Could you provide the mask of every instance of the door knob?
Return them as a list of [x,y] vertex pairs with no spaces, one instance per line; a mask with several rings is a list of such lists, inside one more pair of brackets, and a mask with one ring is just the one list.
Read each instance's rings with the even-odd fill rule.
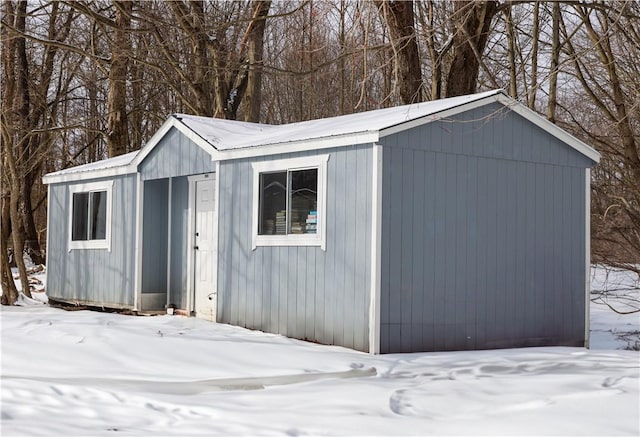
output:
[[194,247],[195,250],[199,250],[199,247],[197,246]]

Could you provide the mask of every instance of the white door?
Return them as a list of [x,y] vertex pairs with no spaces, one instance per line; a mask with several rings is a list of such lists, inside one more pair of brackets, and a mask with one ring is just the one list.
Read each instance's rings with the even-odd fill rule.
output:
[[215,191],[215,174],[211,174],[208,179],[196,180],[195,185],[195,213],[194,252],[194,307],[196,316],[213,321],[216,321],[216,307],[217,299],[215,279],[215,259],[214,255],[215,247],[215,210],[216,206]]

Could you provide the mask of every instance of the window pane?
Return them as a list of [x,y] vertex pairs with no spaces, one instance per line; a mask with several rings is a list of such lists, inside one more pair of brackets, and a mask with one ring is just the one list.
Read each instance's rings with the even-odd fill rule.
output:
[[91,224],[90,228],[91,230],[89,239],[93,240],[98,239],[106,239],[106,209],[107,195],[106,191],[91,192],[90,197],[91,205],[90,209],[91,215]]
[[317,189],[318,169],[307,169],[309,170],[290,171],[290,217],[289,232],[293,234],[313,234],[317,233]]
[[73,193],[72,218],[72,241],[80,241],[87,240],[88,235],[87,222],[89,193]]
[[275,234],[282,235],[286,234],[286,194],[287,172],[265,173],[260,174],[259,211],[259,224],[258,235],[271,235]]

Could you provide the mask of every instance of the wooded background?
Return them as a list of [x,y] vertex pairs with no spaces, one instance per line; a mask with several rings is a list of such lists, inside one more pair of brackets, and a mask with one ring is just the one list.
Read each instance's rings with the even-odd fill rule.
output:
[[137,150],[152,136],[169,114],[176,112],[276,124],[320,118],[500,88],[601,152],[603,161],[592,171],[592,259],[640,271],[640,1],[356,1],[334,0],[282,1],[26,1],[2,0],[1,226],[0,251],[3,303],[11,303],[18,297],[8,264],[15,260],[23,284],[27,283],[27,271],[21,257],[10,257],[8,253],[28,252],[35,263],[44,263],[43,252],[46,239],[46,189],[40,178],[49,172]]

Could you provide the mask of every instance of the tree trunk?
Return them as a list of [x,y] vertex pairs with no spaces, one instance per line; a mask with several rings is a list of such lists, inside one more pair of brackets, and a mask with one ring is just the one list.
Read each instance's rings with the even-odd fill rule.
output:
[[108,115],[107,149],[109,158],[127,153],[129,143],[127,109],[127,83],[128,63],[131,47],[129,34],[133,1],[111,0],[116,9],[115,26],[113,30],[113,41],[111,47],[111,59],[109,72]]
[[[7,244],[11,234],[12,226],[11,228],[10,207],[9,202],[10,194],[5,184],[6,179],[4,177],[0,182],[1,193],[0,240],[0,281],[2,289],[1,305],[13,305],[18,297],[18,292],[14,281],[9,262],[9,248]],[[5,160],[3,156],[2,162],[4,166]],[[3,153],[7,152],[3,148]]]
[[420,102],[424,100],[422,90],[423,86],[420,59],[418,50],[414,16],[414,6],[413,1],[404,1],[378,0],[377,4],[388,27],[394,53],[394,60],[401,102],[405,104]]
[[44,264],[44,258],[42,254],[37,231],[33,214],[34,212],[31,199],[32,195],[34,180],[37,173],[36,169],[25,172],[22,182],[22,217],[25,234],[25,248],[33,263],[38,264]]
[[489,37],[492,20],[498,11],[498,3],[492,0],[478,1],[467,0],[455,2],[455,11],[453,15],[453,19],[456,30],[454,38],[454,57],[449,70],[447,78],[446,96],[450,97],[475,93],[480,67],[481,57]]
[[271,0],[260,0],[253,3],[254,12],[253,19],[249,33],[247,54],[249,67],[246,92],[245,97],[245,109],[244,120],[251,122],[260,122],[263,57],[264,34],[266,23],[266,18],[271,4]]
[[508,46],[507,47],[507,55],[509,67],[509,95],[516,100],[517,96],[517,86],[516,55],[516,45],[515,41],[516,35],[512,15],[511,4],[507,4],[504,10],[505,19],[505,23],[507,31]]
[[22,291],[27,297],[31,297],[31,290],[29,287],[29,279],[27,276],[27,269],[24,263],[23,252],[24,254],[24,228],[22,224],[22,218],[19,211],[20,203],[20,180],[16,166],[13,148],[12,146],[6,152],[7,163],[9,168],[9,190],[10,194],[9,203],[9,215],[11,222],[11,233],[13,245],[13,255],[15,259],[22,286]]
[[[7,64],[8,68],[13,68],[13,80],[16,85],[12,90],[16,93],[11,96],[12,100],[7,108],[14,107],[14,117],[11,124],[15,130],[7,135],[3,135],[5,158],[9,192],[9,211],[12,233],[13,252],[22,285],[23,293],[30,297],[30,292],[26,270],[23,257],[24,245],[24,228],[20,211],[22,188],[24,181],[21,175],[22,167],[16,157],[22,157],[21,149],[28,146],[28,138],[25,134],[28,130],[30,99],[28,82],[29,74],[25,37],[17,35],[12,35],[9,50],[5,55],[12,58]],[[14,17],[14,26],[17,32],[24,34],[26,27],[26,19],[27,1],[20,1],[17,6]],[[16,131],[21,135],[16,135]]]
[[560,19],[561,17],[560,2],[554,2],[552,8],[552,42],[550,66],[549,93],[546,115],[548,120],[555,124],[556,118],[557,96],[557,83],[559,71],[560,41]]
[[535,110],[535,106],[538,86],[538,62],[539,40],[539,21],[540,7],[539,0],[536,0],[534,4],[532,35],[531,67],[529,92],[527,100],[528,107],[533,110]]

